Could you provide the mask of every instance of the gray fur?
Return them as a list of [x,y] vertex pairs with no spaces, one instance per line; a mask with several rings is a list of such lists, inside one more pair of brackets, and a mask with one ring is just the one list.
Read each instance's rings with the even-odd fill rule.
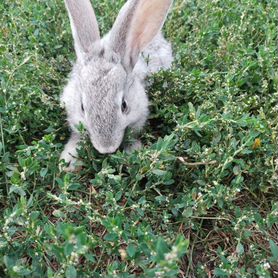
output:
[[76,53],[78,58],[82,58],[83,53],[88,53],[91,47],[95,41],[100,40],[100,36],[97,21],[92,7],[89,0],[83,0],[79,1],[75,0],[65,0],[65,2],[68,12],[71,24],[72,31],[75,44]]
[[110,41],[112,50],[119,54],[123,57],[126,52],[127,44],[127,40],[126,40],[130,25],[133,18],[133,15],[139,3],[139,1],[135,0],[131,0],[126,2],[124,6],[122,8],[116,20],[110,33]]
[[[133,66],[127,67],[124,61],[124,57],[128,52],[126,43],[121,44],[121,41],[126,41],[127,37],[126,32],[130,32],[130,28],[127,28],[128,24],[132,19],[138,3],[145,1],[154,1],[152,0],[129,0],[122,9],[111,31],[101,40],[97,39],[96,32],[91,33],[92,38],[83,40],[83,34],[88,28],[87,24],[75,26],[75,20],[71,20],[73,34],[75,42],[75,47],[78,58],[74,66],[67,85],[64,90],[61,99],[65,106],[68,117],[68,121],[73,133],[60,158],[68,162],[70,166],[65,170],[74,170],[74,163],[77,157],[77,148],[79,137],[77,127],[81,122],[86,127],[92,143],[97,150],[102,153],[110,153],[115,152],[122,142],[125,130],[128,127],[138,131],[143,127],[148,115],[148,100],[144,88],[145,84],[144,80],[146,76],[161,69],[165,69],[170,67],[172,62],[172,53],[170,45],[159,32],[149,43],[145,49],[141,49],[142,53],[136,60]],[[123,99],[128,104],[128,111],[123,113],[121,109]],[[80,5],[84,8],[88,0],[78,0],[75,5]],[[72,14],[73,10],[68,8],[70,17],[75,18]],[[74,0],[66,0],[67,5]],[[144,57],[148,57],[149,62],[147,64]],[[85,45],[90,42],[93,41],[92,45]],[[78,32],[78,38],[74,33]],[[84,9],[80,7],[79,12]],[[94,13],[89,13],[94,17]],[[82,110],[82,105],[84,108],[84,113]],[[82,43],[78,44],[79,39]],[[80,45],[82,48],[80,52]]]

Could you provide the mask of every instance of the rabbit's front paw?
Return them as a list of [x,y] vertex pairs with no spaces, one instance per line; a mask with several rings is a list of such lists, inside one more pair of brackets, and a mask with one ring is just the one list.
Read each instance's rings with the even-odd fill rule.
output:
[[77,150],[79,139],[80,139],[79,134],[73,133],[72,133],[70,138],[63,151],[61,154],[60,159],[60,171],[72,172],[76,172],[80,170],[81,167],[77,165],[76,165],[78,161],[78,155]]
[[77,166],[76,163],[78,161],[77,157],[72,154],[67,150],[64,150],[61,155],[60,158],[60,163],[59,165],[60,171],[71,172],[76,172],[80,170],[80,166]]

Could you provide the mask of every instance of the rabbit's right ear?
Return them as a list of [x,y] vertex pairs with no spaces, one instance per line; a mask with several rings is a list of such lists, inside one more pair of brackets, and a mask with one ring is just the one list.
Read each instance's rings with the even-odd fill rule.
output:
[[132,70],[138,60],[139,54],[152,40],[159,32],[162,27],[173,0],[128,0],[121,10],[115,22],[111,31],[110,38],[111,48],[121,56],[123,65],[128,71]]
[[100,40],[100,35],[98,26],[95,14],[92,6],[89,0],[65,0],[66,7],[69,15],[72,32],[74,40],[75,49],[78,59],[83,59],[84,54],[88,53],[93,43]]

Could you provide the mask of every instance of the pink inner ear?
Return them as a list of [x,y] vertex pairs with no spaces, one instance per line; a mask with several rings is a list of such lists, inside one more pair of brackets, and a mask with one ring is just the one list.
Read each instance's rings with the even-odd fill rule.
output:
[[146,45],[151,42],[151,41],[161,28],[163,24],[167,14],[173,0],[141,0],[137,8],[133,18],[129,32],[128,41],[128,47],[132,53],[136,52],[138,53],[143,50]]

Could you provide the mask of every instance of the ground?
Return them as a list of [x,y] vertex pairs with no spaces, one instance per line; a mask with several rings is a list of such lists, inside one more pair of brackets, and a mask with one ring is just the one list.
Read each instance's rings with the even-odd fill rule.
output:
[[[171,70],[159,73],[148,79],[151,115],[141,137],[144,147],[130,154],[120,151],[111,155],[99,155],[85,138],[81,145],[82,170],[78,173],[59,172],[58,158],[69,135],[64,109],[59,106],[59,97],[75,58],[69,24],[63,1],[53,0],[47,1],[5,0],[0,2],[0,91],[0,277],[7,277],[220,277],[278,277],[278,234],[277,173],[275,163],[277,148],[277,4],[275,0],[211,1],[176,0],[164,28],[164,33],[173,46],[175,61]],[[93,1],[102,34],[108,31],[124,1]]]

